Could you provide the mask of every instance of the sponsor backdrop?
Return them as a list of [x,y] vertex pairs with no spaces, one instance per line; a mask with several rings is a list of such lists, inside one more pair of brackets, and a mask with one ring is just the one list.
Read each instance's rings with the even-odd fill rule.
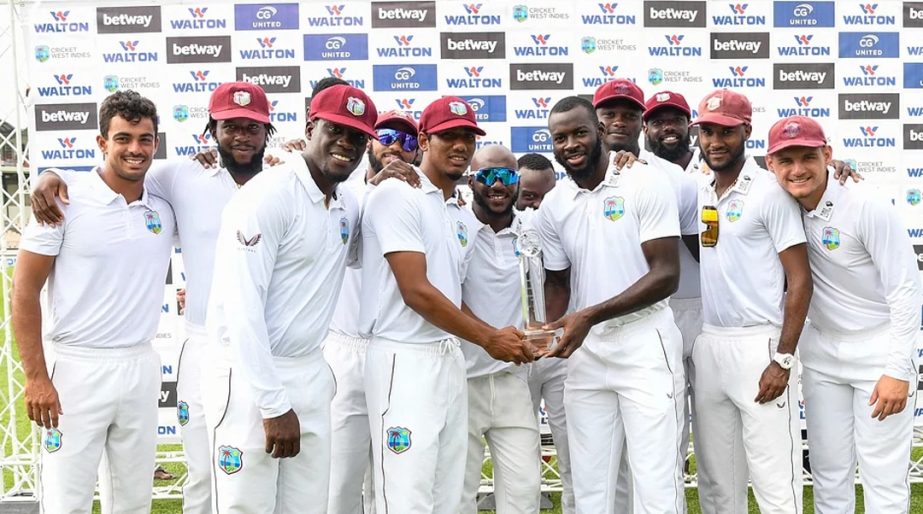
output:
[[[478,144],[503,143],[518,153],[552,151],[545,120],[552,105],[564,95],[592,93],[603,82],[624,76],[637,82],[648,95],[667,89],[684,94],[692,105],[714,88],[731,88],[749,95],[754,107],[753,134],[747,148],[756,157],[765,153],[767,128],[780,117],[802,113],[822,121],[837,157],[848,161],[901,211],[922,260],[923,232],[923,2],[795,1],[682,1],[562,2],[550,0],[475,2],[442,0],[413,2],[380,1],[251,3],[166,1],[153,6],[121,5],[130,2],[44,2],[32,8],[26,21],[34,108],[31,165],[39,169],[55,166],[87,169],[102,159],[94,141],[99,101],[112,92],[130,87],[155,100],[161,111],[161,158],[186,158],[215,144],[204,131],[209,93],[226,80],[248,80],[267,90],[278,133],[272,145],[302,134],[311,89],[322,76],[338,76],[370,93],[380,110],[400,108],[418,117],[426,104],[444,94],[461,95],[471,104],[488,134]],[[176,401],[165,386],[165,406]],[[165,383],[175,381],[165,363]],[[176,302],[165,297],[165,311]]]

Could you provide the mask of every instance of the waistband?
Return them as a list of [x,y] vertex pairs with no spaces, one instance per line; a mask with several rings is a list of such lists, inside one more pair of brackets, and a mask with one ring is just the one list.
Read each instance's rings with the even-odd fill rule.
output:
[[324,360],[322,352],[318,349],[317,349],[304,356],[292,357],[287,357],[273,356],[273,361],[278,370],[283,370],[300,369],[320,361]]
[[85,347],[73,345],[53,344],[53,351],[57,356],[85,360],[114,359],[132,359],[154,352],[152,344],[149,342],[139,344],[126,347],[107,348],[103,347]]
[[815,330],[822,338],[833,339],[839,341],[846,341],[853,342],[866,341],[882,335],[888,335],[890,328],[890,323],[886,322],[878,326],[864,330],[854,331],[842,331],[822,329],[814,324],[810,323],[804,328]]
[[647,309],[653,309],[636,312],[631,314],[637,314],[642,313],[641,317],[629,315],[621,317],[601,323],[594,327],[595,331],[600,335],[604,337],[627,335],[640,330],[645,330],[657,326],[661,323],[669,321],[673,323],[673,313],[669,306],[664,302],[659,302]]
[[429,354],[438,355],[442,355],[455,352],[461,352],[459,339],[454,338],[450,338],[431,343],[406,343],[373,336],[369,341],[369,349],[377,349],[397,351],[412,351]]
[[761,336],[765,336],[778,338],[780,336],[781,328],[771,324],[756,325],[744,327],[724,327],[716,326],[705,323],[703,326],[703,335],[711,336],[719,338],[741,338]]
[[679,310],[702,310],[702,301],[701,297],[683,298],[675,298],[671,297],[669,300],[669,305],[674,311]]
[[357,337],[351,336],[330,330],[325,341],[325,344],[335,343],[334,344],[346,346],[350,348],[362,350],[366,349],[369,343],[369,339],[367,338]]

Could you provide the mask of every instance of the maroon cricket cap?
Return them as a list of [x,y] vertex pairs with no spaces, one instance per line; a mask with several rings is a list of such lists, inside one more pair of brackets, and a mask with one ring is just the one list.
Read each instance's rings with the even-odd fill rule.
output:
[[691,110],[686,100],[683,95],[669,91],[663,91],[655,94],[648,99],[645,105],[645,111],[641,119],[646,121],[652,113],[660,109],[670,107],[681,111],[686,114],[687,118],[691,116]]
[[630,80],[626,79],[617,79],[612,81],[606,82],[597,88],[593,97],[593,102],[594,108],[598,108],[603,104],[618,100],[626,100],[635,104],[638,108],[643,110],[645,108],[644,95],[640,87]]
[[722,126],[733,127],[751,123],[752,113],[752,106],[747,97],[739,93],[725,89],[720,89],[709,94],[699,103],[698,116],[690,125],[696,125],[704,123],[711,123]]
[[433,134],[450,129],[460,127],[469,128],[481,137],[487,133],[477,125],[474,111],[470,105],[461,98],[453,96],[445,96],[429,104],[422,113],[419,125],[419,132]]
[[778,121],[770,128],[767,154],[771,154],[783,149],[794,146],[813,147],[822,147],[827,146],[827,140],[821,126],[815,120],[802,116],[791,116]]
[[318,92],[311,100],[310,115],[311,120],[318,118],[358,130],[376,139],[375,125],[378,119],[377,109],[371,99],[361,90],[348,85],[335,85]]
[[392,110],[379,114],[378,120],[375,126],[376,130],[388,128],[401,131],[416,136],[418,132],[418,128],[416,123],[413,119],[410,114],[405,111],[397,110]]
[[209,102],[208,110],[212,118],[216,120],[225,120],[235,118],[246,118],[262,123],[269,123],[269,103],[264,91],[260,86],[248,82],[240,81],[238,82],[227,82],[220,85],[212,93]]

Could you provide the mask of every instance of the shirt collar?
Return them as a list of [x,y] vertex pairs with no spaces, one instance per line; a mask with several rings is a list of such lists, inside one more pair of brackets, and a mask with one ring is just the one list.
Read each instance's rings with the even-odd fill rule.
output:
[[609,163],[604,178],[593,190],[582,189],[573,179],[568,176],[568,180],[563,183],[571,187],[571,198],[573,199],[581,194],[590,193],[602,190],[605,187],[617,187],[621,176],[615,165],[616,152],[609,152],[608,157]]
[[[296,176],[306,191],[311,202],[316,204],[324,201],[326,195],[321,191],[311,175],[306,161],[300,155],[294,159],[292,168]],[[339,191],[340,184],[337,184],[334,190],[329,203],[327,209],[342,207],[341,195]]]
[[[91,171],[92,190],[97,199],[108,205],[119,199],[126,201],[123,196],[110,188],[104,181],[101,176],[101,167],[98,167]],[[127,205],[138,204],[152,210],[149,192],[147,188],[143,188],[141,198]]]
[[833,171],[828,171],[827,186],[818,204],[815,209],[811,211],[806,211],[802,206],[802,211],[805,216],[818,218],[828,222],[831,220],[834,209],[841,192],[841,189],[845,187],[839,184],[834,175]]
[[[724,197],[730,193],[735,192],[745,196],[748,194],[756,177],[757,173],[764,171],[756,162],[752,157],[747,157],[745,162],[733,186],[726,191]],[[715,192],[715,179],[713,175],[712,180],[708,182],[707,187],[709,191]]]

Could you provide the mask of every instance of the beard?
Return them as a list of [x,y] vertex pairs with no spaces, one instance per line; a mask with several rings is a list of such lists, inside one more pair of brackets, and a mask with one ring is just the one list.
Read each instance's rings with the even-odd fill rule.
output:
[[369,168],[376,174],[382,170],[384,166],[382,162],[375,155],[371,146],[367,151],[367,155],[369,164]]
[[265,150],[265,146],[252,156],[249,162],[242,164],[236,162],[231,152],[219,146],[218,151],[221,160],[221,164],[230,172],[239,174],[254,175],[262,170],[263,161]]
[[676,146],[670,147],[664,145],[658,140],[652,139],[648,139],[648,143],[651,151],[655,155],[671,162],[679,159],[689,151],[691,144],[691,136],[687,133]]
[[718,167],[712,163],[706,153],[700,147],[701,153],[703,159],[711,170],[717,172],[721,172],[735,167],[739,161],[745,154],[746,149],[744,144],[741,144],[739,150],[731,156],[726,165]]
[[510,203],[503,211],[498,213],[493,211],[486,198],[480,194],[472,187],[472,197],[474,202],[481,207],[484,212],[491,216],[500,217],[508,215],[513,211],[515,204],[515,194],[511,199]]
[[555,159],[574,180],[581,180],[589,177],[594,172],[599,161],[602,157],[603,149],[603,143],[601,139],[598,139],[596,145],[592,148],[587,156],[585,165],[579,168],[574,168],[569,165],[562,155],[554,154]]

